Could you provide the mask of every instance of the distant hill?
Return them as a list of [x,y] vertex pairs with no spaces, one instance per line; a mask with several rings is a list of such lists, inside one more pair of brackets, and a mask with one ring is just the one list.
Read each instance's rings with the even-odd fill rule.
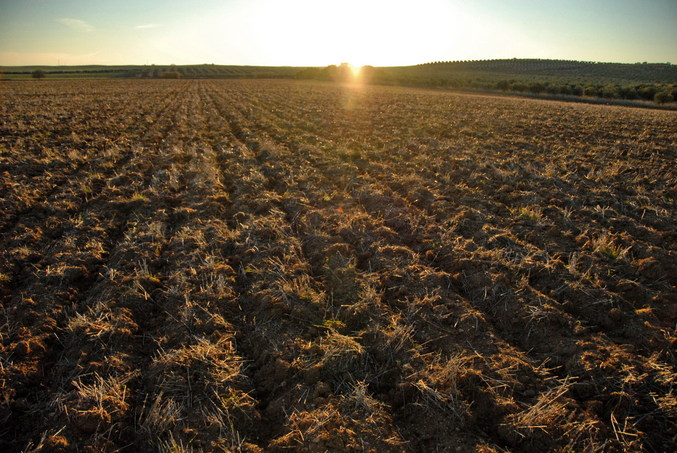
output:
[[506,60],[494,60],[439,62],[427,63],[414,66],[387,68],[392,74],[427,77],[474,76],[485,76],[503,79],[527,77],[532,78],[537,77],[544,80],[565,80],[571,82],[606,83],[612,82],[621,84],[634,83],[677,83],[677,65],[665,63],[636,63],[632,64],[587,62],[558,60],[520,59],[508,59]]
[[448,88],[489,90],[536,95],[585,97],[633,101],[637,100],[652,101],[661,104],[672,103],[677,97],[677,66],[667,63],[640,63],[630,64],[528,59],[436,62],[404,67],[375,68],[372,79],[376,83]]
[[[432,62],[411,66],[375,68],[381,78],[426,78],[453,79],[482,77],[496,79],[538,78],[544,81],[559,81],[595,83],[655,83],[664,84],[677,83],[677,65],[665,63],[637,63],[631,64],[529,59],[492,60]],[[0,73],[6,78],[17,76],[28,77],[35,70],[43,70],[48,76],[59,77],[110,77],[133,78],[159,78],[169,72],[177,72],[181,77],[192,78],[252,78],[256,77],[279,78],[295,77],[298,73],[309,68],[301,67],[246,66],[205,64],[198,65],[138,65],[116,66],[93,65],[81,66],[0,66]]]
[[[433,62],[413,66],[393,67],[369,67],[364,72],[369,83],[459,89],[488,90],[535,95],[566,96],[611,99],[654,101],[661,104],[672,103],[677,97],[677,65],[666,63],[637,63],[631,64],[529,59]],[[351,77],[344,66],[314,67],[295,67],[243,66],[203,64],[197,65],[65,66],[38,66],[0,67],[0,79],[29,79],[34,71],[41,70],[47,78],[291,78],[341,81]]]
[[14,66],[0,67],[0,73],[3,78],[30,78],[34,70],[43,70],[47,78],[160,78],[167,77],[171,78],[175,76],[187,78],[292,78],[303,68],[293,67],[246,66],[203,64],[199,65],[140,65],[118,66],[101,66],[97,65],[83,66]]

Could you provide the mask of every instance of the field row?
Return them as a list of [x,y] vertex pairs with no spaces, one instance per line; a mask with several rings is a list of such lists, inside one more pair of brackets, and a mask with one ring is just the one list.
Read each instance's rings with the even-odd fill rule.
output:
[[194,451],[639,451],[672,451],[677,447],[674,349],[677,343],[676,114],[669,112],[463,95],[430,91],[285,81],[164,81],[7,82],[0,87],[0,211],[2,327],[0,441],[9,451]]

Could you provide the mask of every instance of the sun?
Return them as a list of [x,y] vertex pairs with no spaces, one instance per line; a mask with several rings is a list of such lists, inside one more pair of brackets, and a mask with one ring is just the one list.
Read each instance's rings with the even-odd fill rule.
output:
[[475,49],[482,44],[482,36],[488,35],[483,28],[480,35],[471,33],[470,24],[477,22],[466,16],[456,0],[420,0],[415,6],[408,0],[344,0],[339,7],[330,2],[318,2],[314,0],[289,0],[284,2],[268,0],[252,0],[239,3],[236,9],[224,7],[220,12],[213,12],[190,33],[201,38],[201,45],[191,44],[191,48],[204,49],[203,53],[217,55],[227,49],[249,64],[258,65],[322,66],[337,65],[341,62],[351,62],[354,66],[353,71],[357,77],[361,65],[382,66],[394,66],[446,59],[470,45]]
[[337,80],[347,83],[355,85],[363,84],[365,81],[365,75],[367,66],[363,66],[357,65],[351,63],[343,62],[338,66],[334,66],[335,71],[334,76]]

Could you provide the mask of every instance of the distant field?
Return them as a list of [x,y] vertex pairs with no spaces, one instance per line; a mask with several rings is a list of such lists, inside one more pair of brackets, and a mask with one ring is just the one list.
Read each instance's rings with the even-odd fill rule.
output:
[[392,68],[393,73],[400,71],[402,75],[440,77],[455,73],[471,77],[492,76],[504,79],[525,77],[540,77],[547,81],[556,81],[564,79],[571,82],[607,83],[612,82],[621,84],[640,83],[677,83],[677,66],[671,64],[641,63],[630,64],[618,63],[605,63],[553,60],[518,59],[506,60],[467,61],[455,62],[438,62],[406,67]]
[[[660,104],[665,108],[677,109],[677,66],[670,64],[651,64],[645,63],[627,64],[548,60],[513,59],[473,61],[438,62],[402,67],[366,67],[362,75],[363,82],[373,84],[500,92],[538,97],[565,99],[570,101],[605,102],[627,105]],[[0,67],[0,79],[13,80],[31,80],[35,70],[42,71],[46,79],[97,78],[132,78],[136,79],[159,78],[226,79],[240,78],[251,79],[309,79],[340,82],[351,79],[352,70],[336,65],[320,68],[286,67],[232,66],[204,64],[198,65],[93,66],[46,66]]]
[[188,78],[291,78],[305,68],[291,67],[234,66],[206,64],[202,65],[152,65],[136,66],[132,65],[126,66],[34,66],[12,67],[0,67],[0,77],[7,79],[31,79],[34,70],[44,70],[46,78],[60,79],[65,78],[162,78],[170,74],[177,73],[179,77]]
[[[382,79],[416,79],[420,80],[433,79],[456,80],[485,78],[498,80],[507,79],[535,79],[557,82],[563,80],[571,82],[632,84],[640,83],[677,84],[677,66],[672,64],[640,63],[632,64],[545,60],[514,59],[510,60],[487,60],[425,63],[413,66],[375,68],[381,72]],[[253,66],[203,65],[147,65],[109,66],[26,66],[0,67],[0,72],[5,78],[12,77],[30,78],[32,72],[38,69],[45,71],[48,76],[61,77],[68,75],[77,75],[83,77],[91,77],[104,75],[131,78],[157,78],[166,72],[175,71],[184,77],[203,78],[268,76],[269,77],[293,77],[306,70],[316,70],[320,68]]]
[[677,113],[396,87],[361,86],[285,80],[44,80],[39,83],[0,82],[0,296],[1,354],[0,448],[4,451],[149,451],[597,452],[677,451],[677,398],[675,394],[677,330]]

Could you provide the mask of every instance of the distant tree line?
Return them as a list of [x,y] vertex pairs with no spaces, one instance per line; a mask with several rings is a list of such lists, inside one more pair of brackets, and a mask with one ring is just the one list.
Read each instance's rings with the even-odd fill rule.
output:
[[620,81],[643,83],[647,82],[664,83],[672,83],[677,81],[677,66],[667,63],[606,63],[563,60],[523,59],[504,59],[497,60],[442,61],[422,64],[415,66],[419,75],[453,71],[454,72],[472,71],[477,72],[527,77],[531,75],[559,76],[572,80],[582,81],[582,80],[599,82]]
[[[677,100],[677,83],[633,83],[574,81],[524,72],[523,77],[517,78],[507,78],[502,74],[492,73],[488,68],[499,66],[504,67],[513,64],[517,67],[521,66],[533,69],[537,65],[554,67],[559,63],[561,67],[568,65],[595,64],[590,63],[529,60],[525,61],[497,60],[499,61],[439,62],[403,68],[375,68],[370,66],[363,69],[364,81],[379,84],[458,89],[475,89],[541,95],[590,97],[606,99],[639,100],[652,101],[662,105]],[[340,82],[350,80],[350,67],[346,63],[339,66],[333,65],[322,68],[306,68],[295,76],[299,79],[310,79]],[[444,66],[454,65],[465,64],[462,72],[451,69],[444,70]],[[468,64],[478,64],[477,68],[468,68]]]
[[177,79],[182,77],[182,74],[178,71],[165,71],[160,74],[160,78],[167,79]]
[[[300,71],[296,75],[296,79],[308,79],[341,82],[348,82],[354,80],[355,78],[353,70],[350,64],[346,63],[343,63],[339,65],[333,65],[318,68],[314,67],[306,68]],[[377,71],[373,66],[364,66],[360,68],[359,79],[363,82],[372,82]]]
[[139,65],[117,66],[75,66],[53,67],[48,66],[36,68],[28,66],[20,67],[0,67],[0,74],[12,76],[25,76],[35,78],[44,78],[81,77],[85,78],[94,77],[127,78],[258,78],[294,78],[299,69],[290,67],[240,66],[234,66],[207,64],[199,65]]
[[492,84],[485,84],[484,88],[526,93],[539,94],[564,95],[595,97],[609,99],[639,100],[654,101],[660,104],[672,102],[677,95],[677,84],[633,84],[621,85],[617,83],[558,83],[534,81],[527,82],[512,80],[502,80]]
[[[615,100],[642,100],[665,104],[677,100],[677,66],[667,63],[640,63],[632,64],[587,62],[560,60],[517,59],[494,60],[440,61],[405,67],[376,68],[369,66],[362,67],[359,79],[364,83],[497,91],[552,96],[577,96]],[[310,68],[235,66],[206,64],[196,65],[93,66],[57,67],[14,67],[0,68],[0,72],[9,75],[29,75],[35,79],[68,75],[88,77],[95,76],[133,78],[291,78],[343,82],[356,80],[353,69],[348,63]]]

